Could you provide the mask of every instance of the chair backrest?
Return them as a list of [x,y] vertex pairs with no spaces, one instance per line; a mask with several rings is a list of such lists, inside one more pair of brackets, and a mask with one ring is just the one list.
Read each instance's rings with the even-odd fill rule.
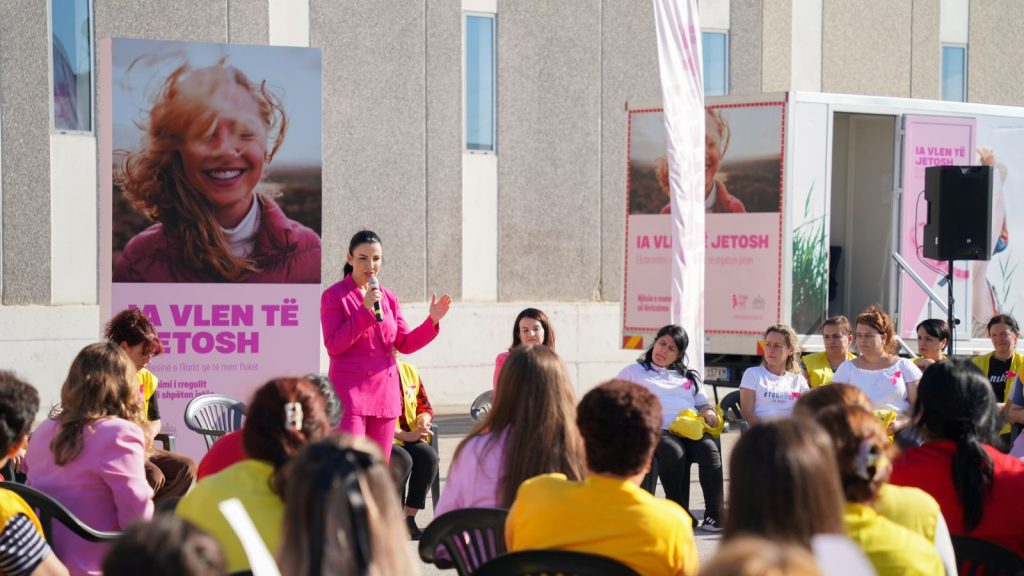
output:
[[451,562],[460,576],[467,576],[475,573],[483,564],[505,552],[505,543],[504,528],[508,510],[495,508],[468,508],[448,512],[435,519],[425,530],[419,545],[419,553],[422,560],[443,567],[448,567],[449,563],[435,554],[440,545],[447,553]]
[[78,536],[90,542],[98,542],[111,541],[120,537],[121,532],[108,532],[95,530],[87,525],[60,503],[48,495],[32,487],[19,483],[4,481],[0,483],[0,488],[9,490],[19,495],[36,512],[46,540],[52,547],[53,543],[52,526],[54,518]]
[[1012,551],[1000,545],[987,541],[964,536],[952,536],[951,539],[960,576],[1017,576],[1024,575],[1024,560]]
[[483,419],[490,410],[493,402],[494,392],[493,390],[488,390],[478,395],[472,404],[470,410],[470,417],[475,421],[479,421]]
[[192,398],[186,408],[184,418],[186,426],[191,430],[203,436],[208,450],[217,439],[227,433],[241,428],[244,421],[246,409],[245,404],[227,396],[218,394],[207,394]]
[[638,576],[638,573],[622,563],[607,557],[588,553],[558,550],[530,550],[508,553],[488,561],[475,572],[475,576],[526,576],[548,574],[560,574],[566,576]]

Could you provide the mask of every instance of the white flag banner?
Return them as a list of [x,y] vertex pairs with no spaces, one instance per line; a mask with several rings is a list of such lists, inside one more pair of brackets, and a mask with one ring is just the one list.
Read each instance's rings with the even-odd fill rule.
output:
[[704,338],[705,203],[704,168],[705,118],[700,27],[696,0],[653,0],[656,22],[671,197],[672,262],[671,291],[671,322],[683,327],[691,337],[687,354],[690,366],[703,374]]

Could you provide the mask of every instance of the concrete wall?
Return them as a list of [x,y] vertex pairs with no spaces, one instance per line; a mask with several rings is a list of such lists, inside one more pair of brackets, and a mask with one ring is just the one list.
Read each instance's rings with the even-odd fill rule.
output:
[[932,0],[913,0],[912,28],[911,98],[939,99],[941,95],[940,74],[941,70],[940,21],[941,7]]
[[975,0],[970,3],[968,58],[968,101],[1019,106],[1024,105],[1024,93],[1021,89],[1018,73],[1020,63],[1024,57],[1024,44],[1019,25],[1024,19],[1024,4],[1017,2],[997,2],[990,0]]
[[823,71],[822,88],[824,92],[852,93],[869,95],[909,97],[911,83],[912,7],[911,1],[867,0],[829,1],[824,5],[822,39]]
[[762,92],[763,6],[764,0],[732,0],[730,20],[730,75],[729,84],[731,93],[744,95]]

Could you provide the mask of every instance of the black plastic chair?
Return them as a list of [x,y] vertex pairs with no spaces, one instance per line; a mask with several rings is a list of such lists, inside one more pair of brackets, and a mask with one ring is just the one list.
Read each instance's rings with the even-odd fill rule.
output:
[[48,495],[27,485],[5,481],[0,483],[0,488],[6,489],[19,495],[29,506],[35,510],[47,542],[52,546],[53,542],[52,524],[55,519],[82,539],[91,542],[103,542],[115,540],[121,536],[121,532],[110,532],[95,530],[87,525],[64,506]]
[[483,419],[490,410],[493,402],[494,392],[493,390],[488,390],[477,396],[477,397],[473,402],[470,409],[470,417],[475,421],[479,421]]
[[[419,554],[422,560],[443,569],[454,567],[460,576],[468,576],[474,574],[482,565],[506,552],[504,530],[508,510],[495,508],[468,508],[449,512],[440,516],[428,525],[419,543]],[[441,546],[448,555],[448,559],[437,558],[437,550]]]
[[952,536],[951,538],[958,568],[959,576],[1024,576],[1024,560],[1012,551],[1000,545],[988,541],[962,536]]
[[530,550],[505,554],[487,562],[475,572],[475,576],[511,576],[552,575],[559,574],[565,576],[638,576],[638,573],[622,563],[607,557],[588,553],[558,550]]
[[740,402],[740,391],[737,390],[725,395],[720,404],[724,416],[730,428],[734,425],[742,432],[746,430],[748,426],[747,421],[743,419],[742,408]]
[[227,396],[218,394],[208,394],[194,397],[188,404],[185,411],[184,420],[187,427],[191,430],[203,436],[208,450],[215,441],[225,434],[241,428],[244,421],[246,409],[245,404]]

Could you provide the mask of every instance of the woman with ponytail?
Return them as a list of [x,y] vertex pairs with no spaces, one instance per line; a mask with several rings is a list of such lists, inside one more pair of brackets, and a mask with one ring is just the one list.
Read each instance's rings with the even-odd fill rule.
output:
[[217,506],[223,501],[236,497],[241,501],[268,549],[276,550],[282,537],[282,522],[284,515],[283,486],[284,466],[307,443],[325,436],[329,431],[326,400],[316,385],[304,377],[272,379],[256,391],[249,405],[242,433],[242,441],[248,458],[200,481],[178,504],[175,513],[209,534],[220,543],[227,562],[227,572],[232,573],[250,570],[250,564],[239,539]]
[[[107,342],[88,345],[75,357],[61,391],[61,408],[44,421],[32,436],[25,460],[30,485],[54,498],[92,528],[103,531],[121,531],[134,521],[150,519],[154,510],[153,491],[146,479],[145,468],[146,436],[143,430],[145,423],[133,361],[118,344]],[[65,564],[71,574],[99,574],[106,545],[86,542],[57,523],[53,531],[53,545],[58,558]]]
[[1024,497],[1024,462],[1004,454],[990,444],[995,436],[995,398],[990,384],[979,370],[967,362],[946,360],[928,368],[921,380],[913,413],[913,421],[921,430],[925,443],[920,447],[908,450],[896,459],[891,480],[894,484],[919,487],[938,500],[951,534],[981,539],[1001,545],[1024,557]]

